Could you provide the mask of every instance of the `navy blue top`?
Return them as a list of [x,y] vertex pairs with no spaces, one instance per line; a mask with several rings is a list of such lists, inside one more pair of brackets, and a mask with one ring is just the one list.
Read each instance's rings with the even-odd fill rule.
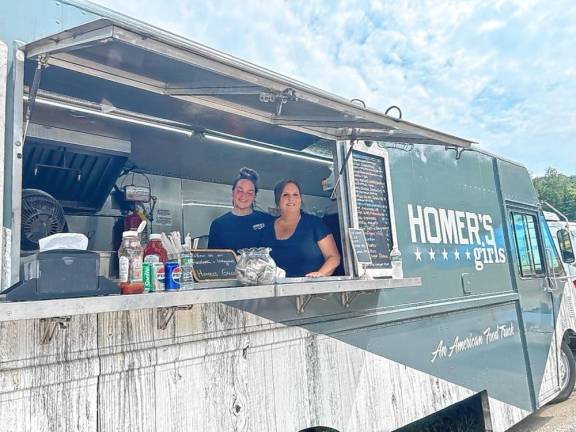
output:
[[213,221],[210,227],[209,235],[208,248],[213,249],[231,249],[235,251],[240,249],[260,246],[262,233],[265,227],[272,224],[274,219],[271,215],[258,211],[254,211],[250,214],[245,216],[240,216],[234,215],[231,211]]
[[301,218],[292,236],[285,240],[278,240],[276,237],[273,223],[268,224],[264,230],[262,237],[262,245],[272,248],[271,255],[279,267],[285,270],[287,277],[297,277],[304,276],[308,273],[316,271],[321,268],[325,261],[324,257],[317,243],[331,233],[330,229],[317,217],[302,212]]

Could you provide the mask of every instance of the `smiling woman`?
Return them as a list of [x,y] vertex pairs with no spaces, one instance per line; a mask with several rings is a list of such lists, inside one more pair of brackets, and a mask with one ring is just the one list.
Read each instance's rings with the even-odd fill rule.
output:
[[250,168],[243,167],[234,182],[232,188],[233,210],[214,220],[210,226],[208,247],[212,249],[231,249],[236,251],[240,249],[259,246],[263,229],[272,222],[272,217],[266,213],[255,211],[253,208],[258,190],[258,173]]
[[301,276],[316,277],[331,276],[340,263],[340,256],[331,231],[319,218],[305,213],[301,211],[302,200],[300,184],[294,180],[284,180],[277,184],[274,189],[275,201],[281,215],[270,225],[263,229],[262,244],[272,248],[271,255],[278,266],[285,270],[288,277],[297,277]]

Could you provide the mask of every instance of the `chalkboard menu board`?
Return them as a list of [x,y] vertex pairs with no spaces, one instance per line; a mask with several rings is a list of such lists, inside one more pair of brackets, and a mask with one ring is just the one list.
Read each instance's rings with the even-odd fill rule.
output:
[[356,259],[357,263],[367,264],[371,264],[372,261],[369,249],[363,229],[349,228],[349,232],[350,238]]
[[372,263],[366,266],[367,269],[391,269],[390,252],[393,246],[393,240],[391,228],[389,199],[388,192],[385,161],[383,157],[353,150],[352,156],[353,172],[353,178],[355,193],[354,202],[356,209],[358,227],[364,231]]
[[212,281],[236,279],[236,264],[237,260],[234,251],[230,250],[202,249],[197,249],[191,251],[193,262],[193,274],[194,278],[197,282],[206,281]]

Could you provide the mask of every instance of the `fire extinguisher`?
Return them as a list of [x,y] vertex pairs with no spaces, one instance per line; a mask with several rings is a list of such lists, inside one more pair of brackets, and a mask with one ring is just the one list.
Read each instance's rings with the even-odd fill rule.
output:
[[136,230],[142,221],[146,219],[142,212],[137,210],[138,209],[134,208],[124,217],[124,231]]

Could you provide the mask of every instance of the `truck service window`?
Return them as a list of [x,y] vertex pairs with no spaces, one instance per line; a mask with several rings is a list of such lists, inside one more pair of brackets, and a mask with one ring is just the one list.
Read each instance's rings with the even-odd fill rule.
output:
[[544,274],[544,270],[541,249],[538,240],[536,228],[536,218],[532,215],[512,212],[514,234],[519,263],[520,272],[523,277],[532,277]]

